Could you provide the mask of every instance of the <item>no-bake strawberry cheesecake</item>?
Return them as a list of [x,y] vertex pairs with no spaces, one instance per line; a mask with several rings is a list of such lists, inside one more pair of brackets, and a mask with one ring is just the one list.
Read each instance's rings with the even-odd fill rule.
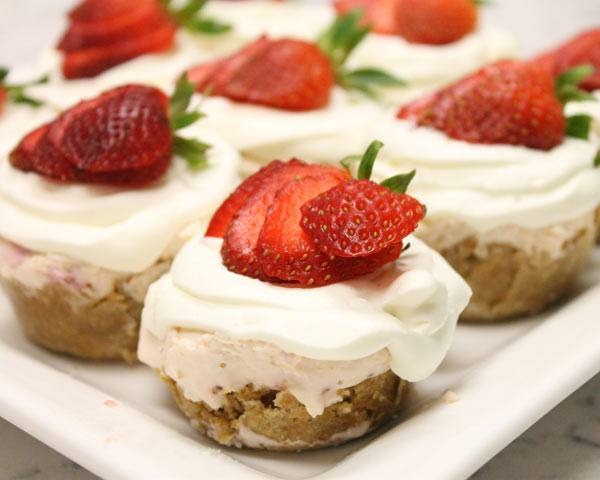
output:
[[262,36],[250,42],[235,53],[217,60],[192,66],[188,71],[189,78],[196,86],[199,93],[209,95],[203,101],[203,110],[207,113],[206,124],[218,132],[241,152],[251,172],[275,158],[305,157],[317,162],[335,162],[341,156],[359,151],[362,146],[350,132],[363,132],[380,114],[380,107],[373,99],[384,86],[401,83],[399,79],[381,69],[350,69],[347,63],[356,47],[368,33],[368,28],[359,25],[360,15],[355,12],[338,17],[318,38],[308,41],[291,38]]
[[50,74],[50,82],[32,90],[48,104],[64,109],[85,98],[89,98],[109,89],[126,83],[137,82],[163,89],[172,88],[174,78],[190,64],[201,59],[207,60],[232,49],[224,34],[229,31],[230,26],[203,12],[204,3],[193,0],[179,1],[145,0],[83,0],[68,13],[65,30],[55,47],[44,53],[36,69]]
[[274,161],[243,182],[216,212],[205,234],[191,239],[176,257],[170,272],[150,287],[144,307],[138,355],[141,361],[155,369],[172,391],[176,401],[196,429],[223,445],[272,450],[300,450],[339,444],[365,434],[385,422],[400,410],[408,382],[423,380],[437,368],[449,348],[457,319],[471,295],[467,285],[438,254],[410,235],[424,215],[424,208],[417,200],[403,193],[412,175],[399,175],[378,184],[368,179],[380,144],[375,141],[363,156],[357,180],[338,168],[307,164],[299,160]]
[[433,90],[498,59],[516,57],[518,50],[514,36],[481,22],[478,18],[479,7],[470,0],[340,0],[333,2],[283,2],[250,0],[245,2],[211,1],[206,6],[206,13],[224,20],[232,27],[226,36],[237,40],[239,47],[263,34],[275,37],[285,36],[309,41],[315,39],[334,19],[337,13],[345,14],[357,10],[362,11],[365,25],[369,25],[372,31],[356,50],[348,63],[351,68],[374,67],[387,70],[406,81],[406,86],[388,85],[382,98],[399,102],[405,102],[425,92]]
[[595,232],[594,211],[600,200],[600,169],[594,167],[599,144],[587,123],[564,116],[562,103],[579,94],[575,87],[587,71],[575,69],[560,77],[555,84],[551,76],[534,64],[502,60],[432,95],[421,99],[390,114],[373,128],[387,145],[382,160],[376,168],[378,178],[414,167],[419,171],[410,191],[427,205],[429,214],[416,234],[442,254],[473,288],[473,298],[462,318],[473,321],[492,321],[540,311],[565,294],[592,251]]
[[[578,34],[555,48],[536,57],[533,61],[547,70],[552,74],[557,76],[578,65],[587,65],[591,73],[580,82],[580,87],[588,92],[588,99],[584,96],[577,101],[568,103],[566,107],[566,114],[573,116],[578,115],[590,118],[592,122],[592,127],[598,136],[600,133],[600,28],[592,28]],[[600,241],[600,206],[596,213],[596,223],[598,231],[598,237]],[[600,153],[596,159],[600,165]]]
[[32,131],[0,163],[0,281],[10,297],[27,336],[36,343],[53,350],[89,359],[134,359],[142,304],[148,286],[167,271],[174,255],[181,245],[206,223],[215,208],[236,182],[239,157],[236,151],[213,133],[194,123],[201,115],[189,105],[194,87],[182,78],[171,98],[156,88],[133,84],[115,88],[72,107],[53,120]]

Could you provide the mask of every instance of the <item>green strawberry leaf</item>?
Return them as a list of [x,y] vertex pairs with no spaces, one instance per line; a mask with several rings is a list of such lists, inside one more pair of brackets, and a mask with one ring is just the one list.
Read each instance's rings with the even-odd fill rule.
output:
[[566,118],[566,135],[571,137],[588,140],[592,122],[591,116],[583,114],[575,115]]
[[599,150],[596,155],[594,159],[594,167],[600,167],[600,150]]
[[162,0],[162,4],[176,22],[181,26],[193,32],[201,33],[211,35],[224,33],[231,30],[231,25],[204,16],[202,11],[208,0],[187,0],[185,4],[180,8],[173,6],[173,0]]
[[[171,129],[177,131],[194,123],[205,116],[203,113],[197,110],[190,110],[190,105],[195,89],[194,85],[189,81],[185,73],[178,80],[174,91],[169,100],[169,114]],[[191,169],[200,169],[207,166],[207,161],[206,152],[212,146],[194,139],[190,139],[175,135],[173,145],[173,153],[185,159]]]
[[351,155],[344,157],[340,162],[340,163],[345,170],[351,175],[353,175],[353,170],[352,165],[355,163],[360,161],[362,157],[361,155]]
[[329,59],[335,71],[337,83],[344,88],[360,91],[371,97],[376,97],[377,93],[376,88],[405,86],[406,82],[389,73],[377,68],[368,67],[352,70],[346,69],[346,62],[356,47],[360,44],[370,31],[369,27],[360,25],[362,14],[362,9],[355,9],[344,15],[339,15],[330,27],[319,36],[317,44]]
[[185,138],[180,136],[175,136],[173,143],[173,153],[185,159],[191,169],[198,170],[205,168],[208,163],[206,152],[212,147],[210,145],[194,139]]
[[557,77],[555,84],[555,88],[556,96],[562,104],[572,101],[594,100],[596,98],[585,91],[580,89],[578,86],[583,80],[594,73],[595,69],[592,65],[586,65],[577,66],[566,71]]
[[412,170],[410,173],[396,175],[385,180],[380,183],[380,185],[396,193],[406,193],[408,187],[414,178],[416,174],[416,170]]
[[18,84],[5,84],[4,82],[10,71],[6,68],[0,67],[0,86],[6,90],[9,100],[18,104],[26,104],[35,107],[43,106],[43,101],[30,96],[26,94],[26,87],[47,83],[49,79],[49,75],[44,75],[32,81]]

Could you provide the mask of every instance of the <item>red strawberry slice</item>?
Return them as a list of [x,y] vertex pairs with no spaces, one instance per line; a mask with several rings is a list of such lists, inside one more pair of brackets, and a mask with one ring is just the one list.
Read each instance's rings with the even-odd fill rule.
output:
[[321,285],[332,279],[334,272],[330,272],[330,258],[318,251],[310,238],[300,227],[301,207],[306,201],[335,186],[340,182],[339,176],[329,173],[316,176],[310,176],[293,179],[284,185],[277,193],[266,214],[256,245],[256,251],[260,268],[264,275],[286,281],[298,282],[304,285]]
[[548,150],[563,142],[565,132],[565,122],[562,105],[556,97],[551,76],[539,66],[515,61],[501,61],[490,65],[425,99],[401,108],[397,118],[410,119],[419,125],[435,128],[444,132],[450,137],[473,143],[522,145],[533,149]]
[[172,157],[172,133],[167,114],[168,100],[161,91],[150,87],[135,85],[129,85],[111,90],[94,99],[82,102],[64,113],[54,121],[35,130],[26,136],[11,153],[10,159],[13,166],[25,171],[33,171],[55,180],[65,182],[78,182],[136,186],[146,185],[160,178],[169,167]]
[[238,186],[234,192],[228,197],[214,214],[206,231],[205,236],[210,237],[222,238],[226,233],[229,225],[240,208],[245,204],[249,197],[263,185],[275,171],[287,165],[280,161],[273,161],[248,178]]
[[398,28],[396,20],[399,0],[334,0],[334,5],[339,14],[346,14],[356,9],[361,9],[363,12],[362,21],[363,25],[369,25],[374,32],[382,34],[398,34]]
[[324,107],[328,104],[332,88],[335,82],[335,73],[326,55],[314,44],[298,40],[288,39],[271,40],[264,37],[228,58],[193,68],[188,72],[190,80],[197,85],[197,90],[203,92],[210,86],[212,95],[223,96],[235,101],[263,105],[273,108],[296,111],[312,110]]
[[577,35],[568,41],[554,49],[539,56],[532,61],[543,67],[553,75],[557,76],[574,67],[585,64],[589,64],[595,67],[595,72],[581,83],[580,87],[589,91],[600,89],[600,28],[594,28]]
[[72,165],[79,169],[94,172],[107,172],[146,167],[154,163],[157,158],[171,153],[173,140],[167,113],[168,99],[164,93],[155,88],[136,85],[128,85],[113,89],[91,100],[83,101],[60,116],[51,126],[48,136],[54,145]]
[[380,185],[368,180],[354,180],[342,183],[307,201],[301,208],[301,225],[319,250],[328,255],[340,257],[364,257],[387,250],[390,247],[400,244],[404,238],[415,230],[424,215],[424,208],[417,200],[408,195],[395,193]]
[[237,212],[227,230],[221,251],[224,263],[229,270],[253,277],[264,277],[257,260],[255,249],[259,235],[264,223],[267,212],[277,193],[285,184],[295,179],[327,173],[337,175],[340,182],[348,178],[347,172],[327,166],[308,165],[298,160],[291,160],[282,168],[277,168],[273,170],[266,181],[250,195],[245,203]]
[[144,54],[163,51],[169,49],[173,44],[176,28],[173,23],[165,23],[149,33],[109,45],[97,47],[85,48],[66,53],[63,60],[62,70],[65,77],[69,79],[77,78],[92,77],[110,68]]
[[14,167],[24,171],[30,171],[34,170],[34,158],[35,152],[40,141],[49,129],[50,124],[46,124],[39,127],[26,135],[14,150],[10,153],[10,162]]
[[111,45],[119,42],[146,35],[158,28],[171,22],[170,18],[166,12],[157,6],[154,1],[140,3],[134,10],[112,19],[93,22],[72,24],[65,33],[57,47],[65,53],[87,48]]

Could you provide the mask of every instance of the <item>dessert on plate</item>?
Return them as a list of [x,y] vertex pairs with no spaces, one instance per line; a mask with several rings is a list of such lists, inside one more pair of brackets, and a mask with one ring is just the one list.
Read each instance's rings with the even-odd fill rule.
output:
[[48,104],[64,109],[82,99],[97,95],[103,91],[127,83],[136,82],[164,89],[172,88],[173,79],[192,62],[201,59],[207,60],[231,49],[223,34],[229,30],[230,26],[206,14],[203,10],[204,3],[195,0],[177,1],[142,0],[82,0],[68,14],[68,23],[55,49],[47,50],[36,69],[50,74],[50,81],[45,85],[36,88],[32,91]]
[[[554,75],[559,75],[578,65],[585,65],[595,70],[581,82],[580,87],[589,93],[589,98],[581,98],[576,102],[571,102],[565,107],[568,115],[579,115],[591,117],[596,134],[600,136],[600,28],[592,28],[577,35],[555,48],[536,57],[533,61],[545,68]],[[596,215],[596,223],[600,240],[600,207]],[[600,155],[597,160],[600,164]]]
[[[213,1],[206,5],[206,12],[230,24],[232,28],[227,37],[237,39],[239,47],[263,34],[275,37],[283,36],[311,41],[334,20],[336,13],[346,13],[358,9],[365,13],[365,23],[374,29],[361,44],[348,62],[351,68],[376,67],[390,71],[408,83],[400,88],[391,84],[386,88],[384,97],[395,102],[405,102],[427,91],[432,91],[461,77],[494,60],[516,57],[518,51],[515,38],[511,35],[478,21],[478,7],[470,0],[337,0],[331,5],[327,2],[282,2],[250,0],[242,2]],[[427,29],[421,29],[425,22]]]
[[[357,151],[362,147],[349,132],[362,132],[380,113],[380,106],[367,96],[374,96],[386,85],[399,83],[398,79],[380,69],[351,69],[346,65],[355,48],[368,33],[368,28],[359,25],[360,15],[354,12],[340,17],[318,38],[308,41],[284,37],[274,38],[263,36],[255,39],[233,54],[210,62],[197,64],[188,70],[188,75],[200,94],[208,95],[203,101],[203,109],[207,114],[206,124],[218,132],[240,151],[252,171],[279,156],[311,158],[316,162],[336,162],[340,157]],[[232,117],[236,122],[232,128]]]
[[170,271],[150,287],[143,309],[138,358],[156,370],[172,391],[176,401],[196,429],[223,445],[272,450],[301,450],[339,444],[366,434],[399,412],[408,383],[426,378],[437,368],[449,348],[457,319],[471,295],[468,286],[438,254],[410,235],[424,215],[424,208],[417,200],[403,193],[412,175],[398,175],[380,184],[368,180],[380,143],[373,143],[365,154],[356,180],[340,169],[293,160],[272,162],[241,184],[216,212],[205,234],[190,239],[177,256]]
[[193,123],[202,115],[189,105],[194,87],[182,78],[170,99],[161,91],[153,87],[132,84],[111,89],[97,97],[81,102],[29,133],[0,164],[0,282],[6,290],[27,336],[36,343],[52,350],[90,359],[135,359],[141,308],[148,285],[167,271],[175,252],[207,219],[235,182],[239,159],[237,152],[216,135]]
[[428,215],[416,234],[444,256],[473,288],[473,299],[461,318],[472,321],[492,321],[538,312],[562,297],[569,289],[576,275],[586,263],[593,247],[594,229],[594,211],[600,200],[600,170],[595,165],[599,144],[597,136],[589,130],[589,122],[564,115],[562,102],[582,96],[576,85],[588,72],[580,67],[564,73],[556,81],[544,70],[534,64],[514,61],[502,61],[486,67],[450,86],[390,113],[372,128],[388,146],[375,169],[379,178],[415,167],[419,173],[410,190],[428,207]]

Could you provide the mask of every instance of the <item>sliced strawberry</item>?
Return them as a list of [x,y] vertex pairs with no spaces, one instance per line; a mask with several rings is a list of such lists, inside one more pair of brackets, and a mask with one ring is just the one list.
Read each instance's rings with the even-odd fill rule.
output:
[[190,80],[197,84],[197,90],[203,92],[210,85],[212,94],[229,98],[235,101],[263,105],[274,108],[296,111],[311,110],[321,108],[328,104],[332,87],[335,82],[335,74],[327,56],[314,44],[298,40],[288,39],[271,40],[262,37],[236,54],[212,63],[193,68],[189,72]]
[[245,180],[240,184],[232,194],[228,197],[214,214],[204,235],[210,237],[222,238],[226,233],[229,226],[235,215],[246,202],[251,195],[263,185],[275,171],[286,165],[280,161],[273,161]]
[[339,177],[328,172],[316,176],[310,176],[292,180],[280,189],[268,211],[257,242],[256,250],[260,267],[266,276],[302,286],[320,286],[353,278],[373,272],[382,266],[398,258],[402,250],[401,242],[386,248],[376,254],[361,258],[343,258],[331,256],[319,250],[311,238],[301,227],[301,206],[326,191],[346,184],[347,182],[340,183]]
[[301,207],[301,225],[319,250],[328,255],[340,257],[364,257],[387,250],[391,246],[401,243],[405,237],[413,232],[424,215],[424,208],[418,201],[409,195],[396,193],[370,180],[353,180],[339,184],[315,197],[307,200]]
[[58,48],[64,52],[70,52],[93,47],[112,45],[141,36],[147,35],[156,29],[171,22],[170,18],[164,10],[158,7],[154,1],[140,3],[132,11],[108,21],[102,21],[83,23],[75,23],[70,26],[58,44]]
[[432,127],[444,132],[450,137],[473,143],[522,145],[533,149],[548,150],[563,142],[565,134],[565,122],[562,105],[555,95],[553,78],[542,68],[533,64],[514,61],[501,61],[490,65],[425,99],[404,107],[398,113],[398,117],[415,121],[418,125]]
[[339,184],[340,180],[338,176],[329,173],[325,173],[317,176],[310,176],[293,179],[280,188],[267,211],[256,245],[256,251],[260,268],[265,275],[285,281],[297,282],[306,285],[321,285],[330,280],[335,272],[330,272],[330,258],[318,251],[310,238],[302,229],[300,225],[301,212],[300,208],[306,201]]
[[341,14],[345,14],[356,9],[363,9],[362,23],[371,27],[374,32],[382,34],[398,34],[398,28],[396,20],[399,0],[334,0],[334,5],[337,11]]
[[593,28],[577,35],[568,41],[554,49],[539,56],[532,61],[548,70],[551,74],[556,76],[578,65],[589,64],[595,67],[595,72],[581,83],[580,87],[589,91],[600,89],[600,28]]
[[144,54],[163,51],[169,49],[173,44],[176,28],[173,23],[166,23],[150,33],[123,41],[116,44],[99,47],[93,47],[65,53],[62,66],[63,74],[68,79],[77,78],[92,77],[112,67]]
[[264,223],[266,214],[278,191],[287,183],[295,179],[327,173],[338,176],[340,182],[348,178],[347,172],[332,167],[309,165],[298,160],[291,160],[285,164],[284,168],[273,169],[267,181],[262,183],[237,212],[229,226],[223,242],[222,252],[223,262],[229,270],[253,277],[263,277],[262,273],[257,260],[255,249],[259,235]]
[[83,101],[65,112],[54,121],[35,130],[26,136],[10,154],[10,159],[13,166],[25,171],[33,171],[57,181],[95,183],[115,185],[141,186],[151,183],[163,175],[171,163],[173,136],[167,113],[168,99],[159,89],[139,85],[129,85],[113,89],[91,100]]
[[34,158],[35,152],[40,141],[49,129],[50,124],[45,124],[34,130],[25,136],[17,146],[10,154],[9,158],[11,163],[14,167],[24,171],[30,171],[34,170]]
[[156,159],[170,153],[172,149],[172,134],[167,113],[168,98],[159,89],[136,85],[129,85],[111,90],[91,100],[83,101],[67,111],[54,122],[48,133],[49,138],[55,146],[74,167],[91,172],[111,172],[146,167],[154,163]]

